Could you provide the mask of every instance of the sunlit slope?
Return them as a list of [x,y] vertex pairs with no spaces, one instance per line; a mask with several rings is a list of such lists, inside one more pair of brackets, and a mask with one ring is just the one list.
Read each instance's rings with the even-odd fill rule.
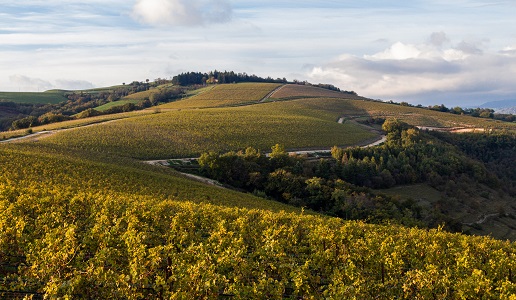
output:
[[[140,111],[135,111],[123,113],[112,114],[72,120],[61,122],[54,123],[33,127],[30,129],[35,133],[45,131],[52,132],[50,131],[68,129],[79,127],[95,125],[96,124],[125,118],[129,118],[139,116],[152,114],[155,112],[148,110],[144,110]],[[12,131],[0,132],[0,141],[4,138],[7,139],[12,137],[23,136],[27,135],[27,129],[21,129]]]
[[350,99],[350,104],[356,111],[351,111],[346,115],[356,118],[383,117],[395,117],[412,125],[419,126],[444,127],[472,127],[503,128],[516,129],[516,123],[509,123],[496,120],[451,114],[422,108],[406,106],[371,100],[362,97],[347,93],[334,91],[312,86],[290,84],[281,87],[271,95],[269,100],[284,101],[307,98],[333,98]]
[[373,139],[379,135],[353,122],[337,123],[339,116],[354,108],[341,99],[311,99],[311,101],[293,101],[261,104],[257,105],[238,107],[173,111],[122,120],[58,133],[42,140],[39,142],[104,152],[109,152],[141,159],[188,157],[196,156],[205,151],[222,151],[237,150],[252,146],[265,151],[278,142],[289,149],[312,148],[329,148],[335,145],[345,146],[357,144]]
[[189,98],[162,105],[159,107],[165,109],[205,108],[210,107],[232,106],[255,103],[261,100],[281,85],[273,83],[240,83],[236,84],[226,84],[213,86],[205,88],[202,92]]
[[297,209],[274,201],[269,201],[249,195],[200,183],[186,178],[171,169],[151,166],[128,159],[83,151],[70,151],[66,149],[43,145],[39,143],[0,145],[0,195],[21,195],[26,192],[35,191],[40,189],[51,190],[55,193],[77,194],[86,193],[101,195],[136,197],[142,197],[161,201],[167,199],[181,201],[200,202],[235,207],[258,208],[263,209],[297,211]]
[[86,152],[69,153],[35,144],[0,146],[0,276],[0,299],[20,295],[44,298],[145,299],[167,298],[210,299],[233,297],[239,299],[372,299],[379,296],[388,299],[508,299],[515,294],[516,244],[483,237],[472,237],[433,230],[410,229],[394,225],[388,226],[371,225],[312,215],[261,199],[184,181],[171,175],[168,171],[144,166],[140,168],[126,160],[108,162],[110,158],[92,157]]
[[497,120],[475,117],[464,115],[459,115],[427,109],[399,105],[375,101],[352,101],[354,107],[362,111],[368,112],[365,116],[381,117],[385,118],[390,117],[395,117],[412,125],[419,126],[452,127],[466,127],[499,128],[516,129],[516,123],[504,122]]

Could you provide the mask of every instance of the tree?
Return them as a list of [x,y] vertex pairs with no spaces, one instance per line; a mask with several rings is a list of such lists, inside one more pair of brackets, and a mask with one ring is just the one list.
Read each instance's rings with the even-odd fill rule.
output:
[[284,145],[277,144],[271,147],[271,149],[272,151],[270,155],[271,158],[280,158],[285,156],[289,154],[285,151]]

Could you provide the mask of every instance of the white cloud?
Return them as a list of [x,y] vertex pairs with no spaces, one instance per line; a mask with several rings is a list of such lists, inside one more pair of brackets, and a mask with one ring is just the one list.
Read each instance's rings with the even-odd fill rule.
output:
[[371,56],[365,56],[373,59],[386,59],[403,60],[407,59],[416,58],[422,53],[416,46],[412,45],[406,45],[400,42],[397,42],[389,48],[382,52],[375,54]]
[[437,44],[441,45],[448,41],[444,34],[437,41],[431,37],[428,44],[414,45],[408,45],[398,42],[385,50],[372,55],[366,55],[362,57],[350,55],[341,55],[334,62],[314,67],[309,74],[312,81],[332,83],[346,90],[354,90],[362,95],[373,98],[402,100],[412,102],[422,101],[434,103],[442,103],[442,95],[448,95],[448,101],[453,102],[457,105],[464,105],[465,101],[478,101],[497,98],[512,97],[516,92],[516,56],[512,55],[515,48],[508,47],[498,52],[483,52],[478,45],[473,43],[459,42],[456,46],[445,49],[436,48]]
[[94,84],[90,82],[81,80],[56,79],[54,84],[48,81],[38,78],[31,77],[24,75],[17,74],[9,76],[10,82],[14,85],[19,89],[23,89],[25,91],[42,91],[59,88],[58,89],[74,90],[89,89],[94,88]]
[[508,47],[504,47],[504,49],[500,51],[500,53],[505,55],[512,56],[516,56],[516,46],[506,46]]
[[232,10],[230,3],[226,0],[138,0],[133,8],[133,17],[140,22],[152,25],[163,26],[169,25],[174,26],[193,26],[206,25],[212,23],[222,23],[231,20]]
[[81,80],[75,80],[57,79],[55,82],[55,86],[60,89],[71,90],[77,90],[90,89],[95,87],[92,83],[87,81]]
[[45,90],[50,89],[54,86],[51,83],[45,80],[38,78],[33,78],[23,75],[15,74],[17,75],[13,75],[9,76],[10,81],[15,85],[16,85],[20,88],[34,90]]

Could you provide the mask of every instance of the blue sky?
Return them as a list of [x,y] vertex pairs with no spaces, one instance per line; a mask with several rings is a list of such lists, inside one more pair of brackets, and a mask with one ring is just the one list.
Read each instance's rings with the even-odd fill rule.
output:
[[260,75],[334,84],[342,89],[355,91],[361,95],[377,99],[403,101],[418,104],[477,105],[487,101],[516,98],[516,2],[479,0],[435,1],[339,1],[288,1],[172,0],[78,1],[30,0],[0,1],[0,91],[41,91],[54,88],[77,89],[111,85],[140,80],[170,77],[184,71],[232,70]]

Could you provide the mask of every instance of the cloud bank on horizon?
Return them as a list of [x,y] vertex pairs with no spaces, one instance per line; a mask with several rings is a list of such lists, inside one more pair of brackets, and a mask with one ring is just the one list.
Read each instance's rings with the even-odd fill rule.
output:
[[513,1],[487,0],[435,1],[426,0],[405,4],[392,0],[359,2],[353,1],[233,0],[115,0],[107,1],[93,0],[86,3],[76,0],[21,0],[14,3],[0,0],[0,66],[0,90],[81,89],[160,77],[169,77],[184,71],[232,70],[266,76],[331,83],[343,89],[352,90],[367,97],[424,104],[477,105],[487,101],[516,98],[516,34],[512,30],[516,25],[513,15],[516,5]]
[[418,44],[405,44],[401,42],[396,42],[383,51],[371,55],[355,56],[344,54],[328,63],[312,68],[310,76],[315,79],[338,82],[340,86],[351,86],[373,98],[390,99],[415,99],[424,100],[428,96],[436,101],[461,103],[465,98],[475,99],[479,97],[486,100],[499,97],[508,99],[515,96],[516,58],[516,48],[507,47],[496,52],[484,52],[482,43],[469,43],[462,41],[453,45],[444,32],[436,32],[431,35],[426,43]]

